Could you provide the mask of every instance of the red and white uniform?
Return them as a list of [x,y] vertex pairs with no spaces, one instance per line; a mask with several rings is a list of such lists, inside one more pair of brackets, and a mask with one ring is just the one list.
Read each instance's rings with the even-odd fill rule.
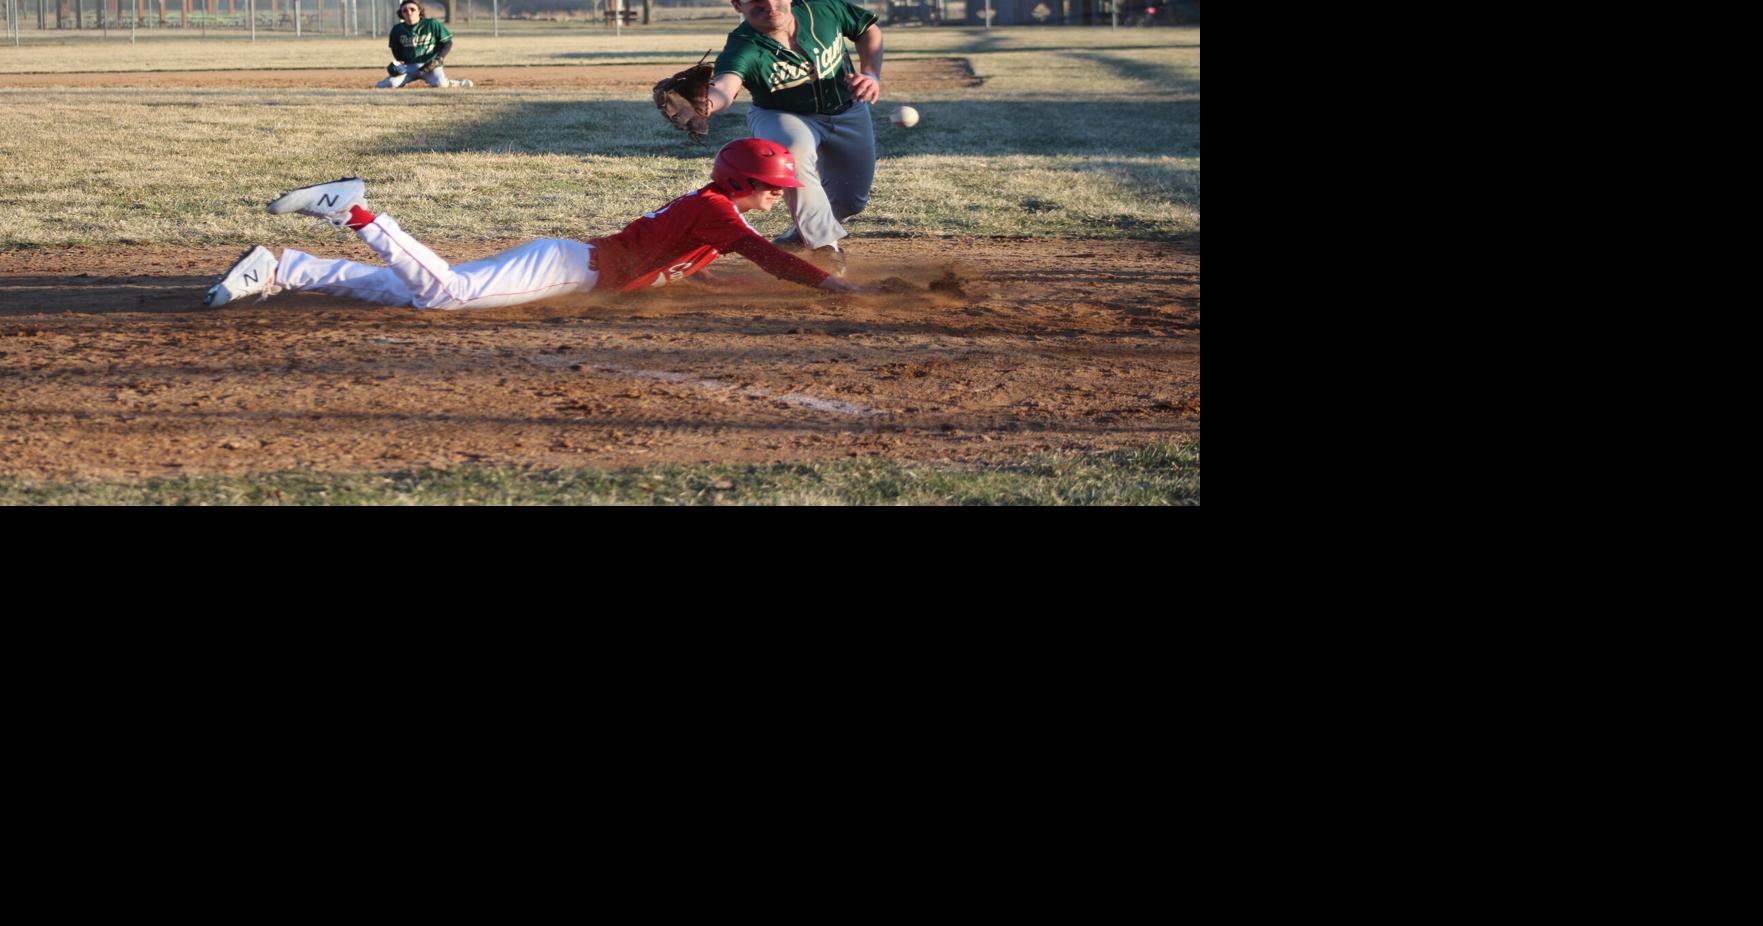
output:
[[636,220],[618,234],[588,241],[595,247],[601,289],[634,291],[675,281],[702,269],[724,253],[738,253],[750,259],[772,276],[816,287],[829,275],[824,271],[777,248],[748,224],[729,198],[713,186],[708,185]]
[[451,266],[403,230],[391,216],[381,214],[356,230],[362,240],[385,261],[386,267],[316,257],[294,249],[284,249],[275,283],[285,290],[318,292],[384,304],[451,310],[515,305],[575,292],[635,291],[676,281],[703,269],[723,253],[741,253],[773,276],[816,287],[829,275],[824,271],[777,248],[748,224],[727,196],[708,185],[638,219],[617,234],[584,242],[567,239],[536,239],[486,259]]

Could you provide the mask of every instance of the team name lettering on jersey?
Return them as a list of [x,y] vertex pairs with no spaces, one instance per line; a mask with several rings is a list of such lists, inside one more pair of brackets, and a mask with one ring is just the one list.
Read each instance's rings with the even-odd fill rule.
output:
[[816,54],[816,65],[821,74],[831,73],[845,57],[845,39],[841,36],[838,41],[819,50]]
[[660,272],[657,277],[649,286],[653,287],[659,287],[683,278],[693,265],[690,261],[671,266]]
[[769,90],[779,91],[807,83],[812,79],[808,67],[781,60],[773,62],[766,79]]

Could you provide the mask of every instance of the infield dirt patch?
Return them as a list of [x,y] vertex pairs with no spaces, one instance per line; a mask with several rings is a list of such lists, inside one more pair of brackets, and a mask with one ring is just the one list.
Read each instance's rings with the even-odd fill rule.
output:
[[[1200,258],[1197,246],[1160,242],[963,239],[857,239],[851,249],[852,279],[892,284],[886,297],[845,299],[773,280],[737,257],[714,267],[741,285],[719,290],[686,282],[642,294],[574,297],[503,309],[426,313],[296,293],[214,310],[199,309],[202,294],[239,251],[171,248],[35,250],[0,253],[0,478],[79,480],[284,470],[370,471],[477,463],[538,467],[621,466],[668,462],[756,462],[876,454],[898,459],[1000,460],[1048,450],[1120,448],[1200,432]],[[484,257],[517,242],[439,242],[435,250],[455,262]],[[350,238],[324,253],[372,261],[366,247]]]

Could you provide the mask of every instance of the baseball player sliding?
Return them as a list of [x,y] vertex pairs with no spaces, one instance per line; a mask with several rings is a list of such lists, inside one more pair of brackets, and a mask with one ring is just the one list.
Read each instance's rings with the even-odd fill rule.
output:
[[391,216],[367,211],[364,181],[349,177],[288,192],[267,205],[271,214],[301,213],[353,230],[387,265],[379,267],[347,260],[325,259],[286,247],[280,259],[260,245],[244,254],[205,295],[203,305],[218,308],[255,294],[261,298],[283,291],[313,292],[417,309],[467,309],[517,305],[570,293],[597,291],[634,291],[667,284],[698,273],[724,253],[739,253],[778,278],[833,291],[872,294],[880,289],[850,283],[780,249],[757,232],[741,215],[749,210],[768,211],[781,200],[784,189],[799,186],[789,150],[769,141],[750,138],[729,142],[717,154],[709,184],[635,220],[617,234],[582,241],[550,238],[531,241],[486,259],[452,266],[403,230]]

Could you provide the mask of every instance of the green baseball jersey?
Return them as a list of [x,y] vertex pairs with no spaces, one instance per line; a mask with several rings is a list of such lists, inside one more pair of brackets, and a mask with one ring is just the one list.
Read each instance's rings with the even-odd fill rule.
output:
[[389,45],[395,59],[404,63],[424,64],[433,58],[438,46],[453,39],[452,34],[440,21],[421,17],[413,26],[400,22],[393,25],[389,38]]
[[736,73],[752,97],[754,105],[767,109],[806,114],[839,112],[851,105],[852,95],[843,74],[850,43],[877,22],[876,15],[843,0],[792,0],[791,11],[797,24],[796,43],[802,46],[806,55],[761,33],[745,22],[732,31],[715,64],[715,74]]

